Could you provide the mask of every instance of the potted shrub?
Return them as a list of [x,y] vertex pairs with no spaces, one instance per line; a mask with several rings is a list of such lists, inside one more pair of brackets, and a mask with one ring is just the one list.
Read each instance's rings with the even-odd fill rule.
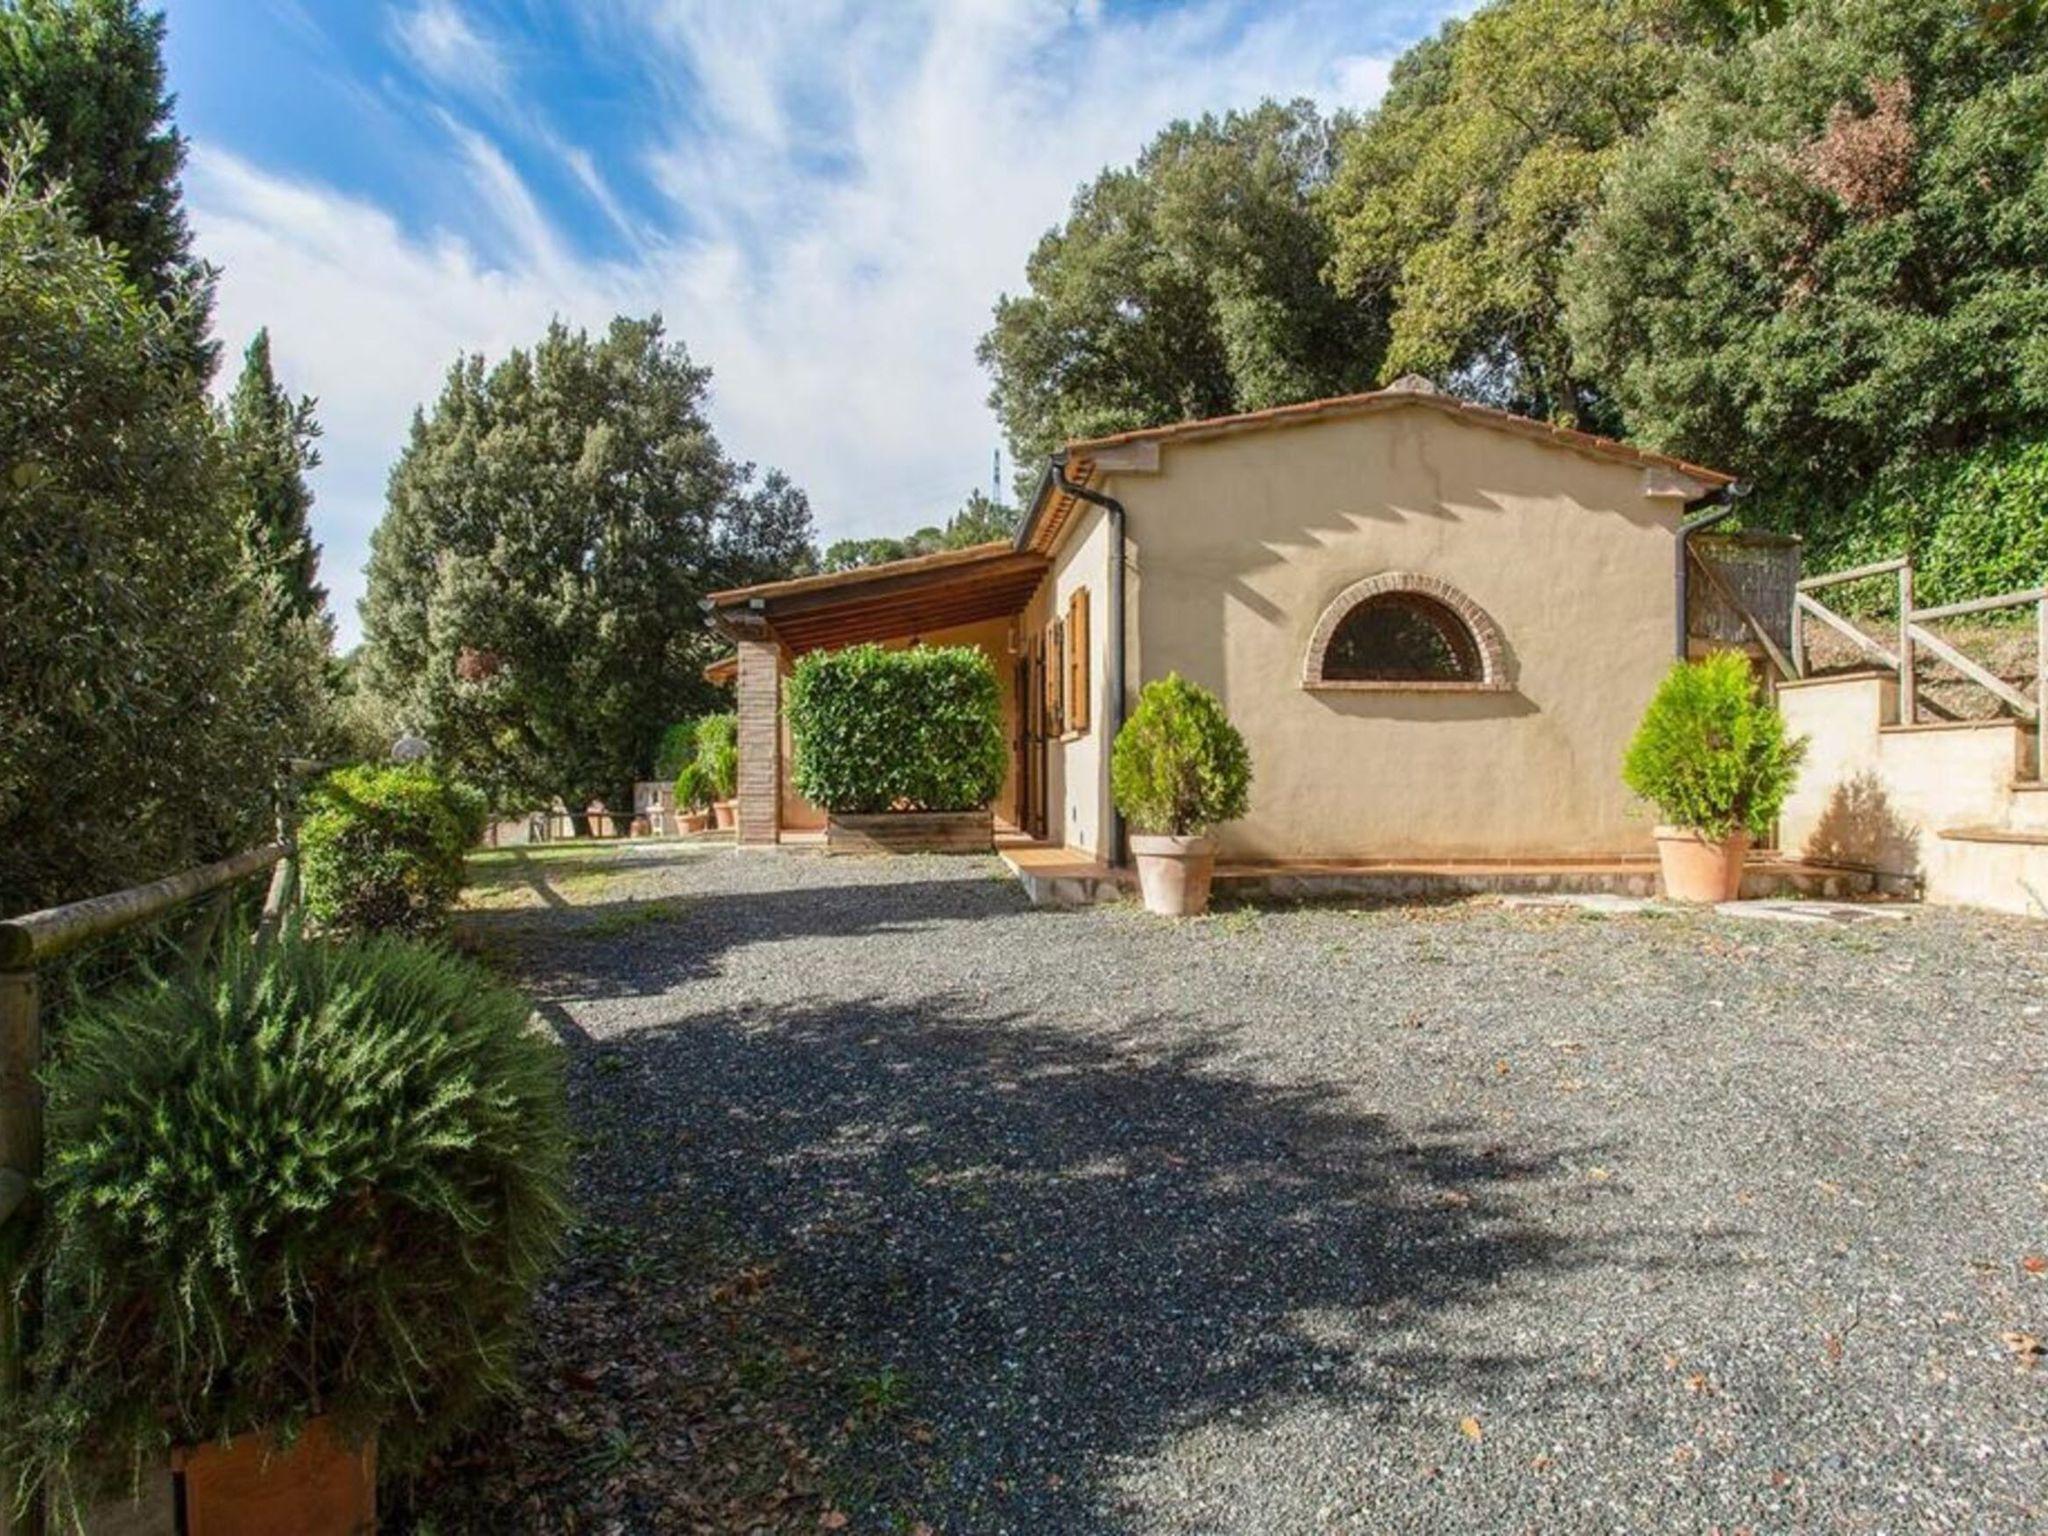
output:
[[1787,741],[1780,713],[1761,695],[1746,657],[1732,650],[1672,667],[1651,702],[1625,757],[1624,778],[1630,789],[1656,806],[1664,822],[1654,830],[1666,897],[1681,902],[1721,902],[1739,897],[1743,864],[1753,836],[1768,832],[1793,784],[1806,747],[1803,740]]
[[350,1536],[373,1529],[376,1467],[411,1469],[494,1397],[509,1390],[528,1297],[562,1244],[569,1143],[559,1047],[532,1026],[528,1002],[451,952],[390,937],[321,942],[290,927],[263,948],[235,942],[218,971],[128,987],[82,1003],[67,1016],[64,1048],[47,1071],[51,1158],[39,1191],[46,1212],[32,1257],[45,1304],[24,1392],[0,1403],[0,1439],[13,1500],[42,1484],[62,1528],[75,1528],[81,1509],[177,1468],[187,1530]]
[[466,853],[480,838],[489,817],[483,796],[473,788],[446,779],[424,765],[369,765],[348,766],[329,775],[312,791],[297,839],[306,910],[323,926],[336,931],[432,934],[440,930],[464,880]]
[[693,758],[683,762],[676,772],[673,790],[673,801],[679,832],[686,834],[697,834],[707,830],[711,823],[710,794],[707,776],[698,762]]
[[788,703],[794,746],[793,780],[799,793],[828,812],[827,847],[836,852],[991,852],[994,822],[988,804],[1001,789],[1008,765],[1000,684],[989,656],[974,646],[887,649],[871,644],[805,655],[790,680]]
[[1215,695],[1173,673],[1144,687],[1135,710],[1116,736],[1111,763],[1112,795],[1133,830],[1129,840],[1146,908],[1166,916],[1197,915],[1206,910],[1214,864],[1214,845],[1206,835],[1209,828],[1245,814],[1252,772],[1246,747]]
[[703,777],[703,789],[712,806],[715,827],[728,831],[737,825],[738,724],[736,714],[728,712],[703,717],[698,723],[696,763]]

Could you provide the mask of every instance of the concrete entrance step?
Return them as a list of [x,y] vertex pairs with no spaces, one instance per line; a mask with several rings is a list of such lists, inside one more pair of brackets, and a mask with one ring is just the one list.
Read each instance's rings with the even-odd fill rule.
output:
[[[1598,895],[1645,900],[1658,896],[1658,868],[1654,858],[1600,860],[1407,862],[1398,860],[1233,862],[1218,865],[1213,882],[1218,896],[1247,900],[1370,901],[1430,900],[1475,895]],[[1114,868],[1070,849],[1004,848],[999,850],[1035,905],[1085,905],[1134,893],[1134,872]],[[1746,865],[1742,889],[1744,900],[1788,897],[1839,900],[1875,895],[1878,877],[1866,870],[1760,855]]]
[[2037,779],[2024,779],[2012,785],[2013,794],[2009,816],[2009,824],[2013,830],[2031,830],[2048,831],[2048,783]]
[[[1544,862],[1526,861],[1378,862],[1219,866],[1215,880],[1219,892],[1250,899],[1428,899],[1462,895],[1599,894],[1642,899],[1654,898],[1659,892],[1658,866],[1654,858]],[[1874,893],[1877,878],[1867,871],[1761,855],[1746,864],[1742,889],[1743,898],[1794,897],[1841,899]]]
[[[1714,911],[1719,915],[1738,919],[1791,924],[1843,926],[1904,919],[1912,909],[1911,904],[1896,902],[1848,902],[1819,899],[1760,899],[1715,904]],[[1502,905],[1525,909],[1569,909],[1605,915],[1633,915],[1676,910],[1668,904],[1643,898],[1595,894],[1546,896],[1506,896]]]

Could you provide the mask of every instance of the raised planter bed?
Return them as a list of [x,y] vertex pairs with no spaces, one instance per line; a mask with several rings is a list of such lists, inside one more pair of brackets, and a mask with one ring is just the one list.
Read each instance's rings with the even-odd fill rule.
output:
[[992,811],[985,809],[953,812],[894,812],[830,815],[827,826],[827,849],[833,853],[860,854],[904,853],[985,854],[994,851]]

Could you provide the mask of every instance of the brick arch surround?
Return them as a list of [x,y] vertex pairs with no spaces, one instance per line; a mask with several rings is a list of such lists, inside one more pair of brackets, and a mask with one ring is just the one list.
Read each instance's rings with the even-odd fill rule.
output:
[[[1311,636],[1304,664],[1303,688],[1334,691],[1426,692],[1501,692],[1513,688],[1509,652],[1496,622],[1463,592],[1434,577],[1411,572],[1389,571],[1359,581],[1341,591],[1323,612]],[[1362,602],[1391,593],[1413,594],[1436,602],[1456,616],[1472,637],[1480,660],[1481,678],[1472,681],[1382,680],[1325,679],[1323,672],[1327,650],[1341,623]]]

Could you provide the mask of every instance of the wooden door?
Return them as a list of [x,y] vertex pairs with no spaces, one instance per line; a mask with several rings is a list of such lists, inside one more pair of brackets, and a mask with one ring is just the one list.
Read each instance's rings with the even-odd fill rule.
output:
[[1031,672],[1028,654],[1019,654],[1013,665],[1013,709],[1014,799],[1012,813],[1017,829],[1033,835],[1031,807],[1034,803],[1034,784],[1030,692]]
[[1042,638],[1033,636],[1018,664],[1019,826],[1034,838],[1047,836],[1047,724],[1045,711],[1046,657]]

